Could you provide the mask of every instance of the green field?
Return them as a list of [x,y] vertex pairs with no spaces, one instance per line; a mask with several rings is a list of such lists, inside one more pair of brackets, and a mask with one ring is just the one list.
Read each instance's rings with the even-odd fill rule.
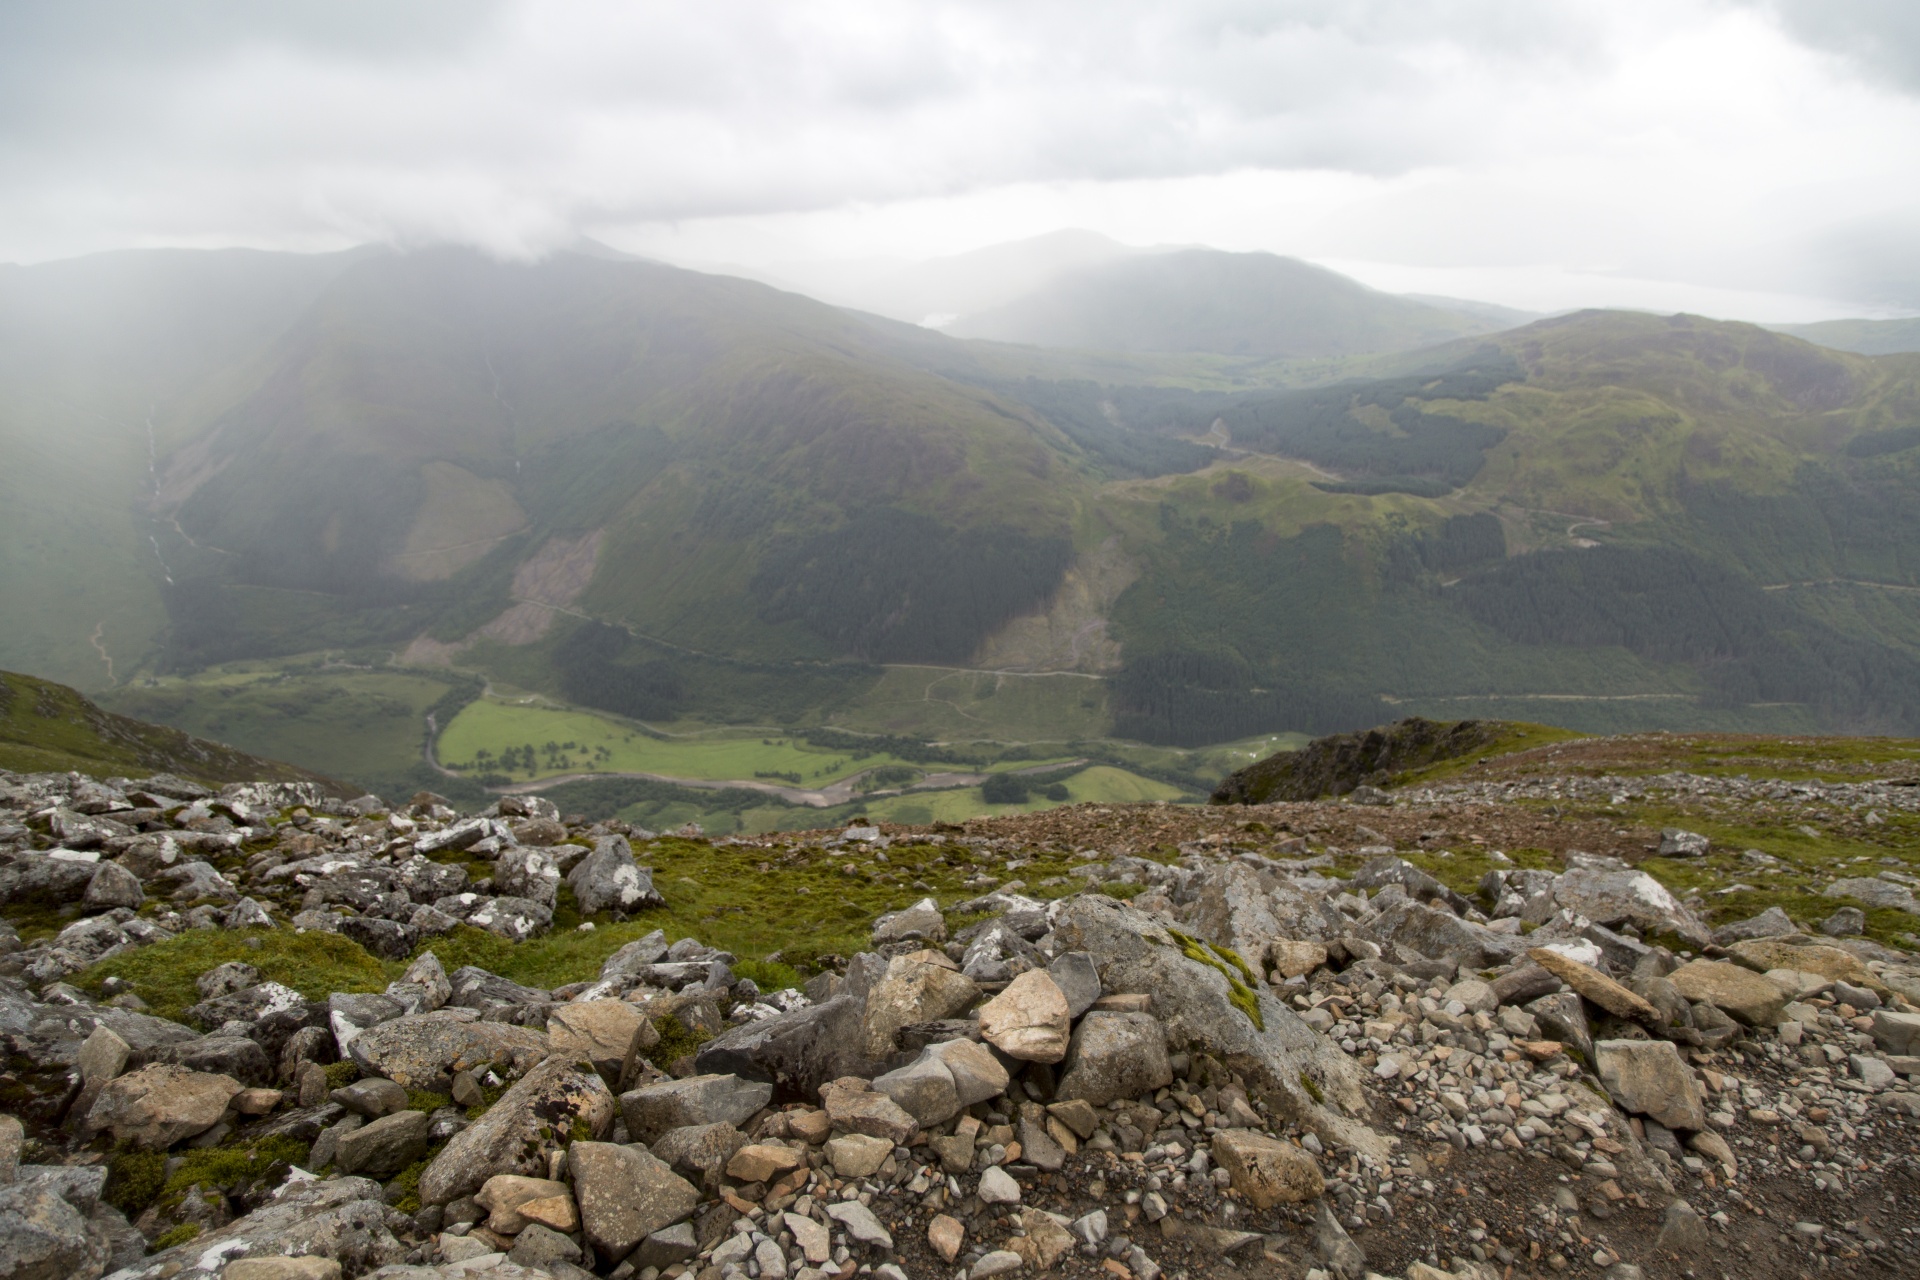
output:
[[456,687],[453,681],[415,672],[343,669],[309,661],[288,663],[250,662],[230,664],[187,677],[153,677],[103,696],[102,703],[123,714],[165,724],[260,755],[294,763],[381,793],[408,793],[426,784],[421,753],[427,711]]
[[850,730],[904,735],[936,740],[991,739],[1013,742],[1054,741],[1105,736],[1111,724],[1106,680],[1077,674],[1015,674],[908,665],[888,667],[880,680],[844,710],[831,715],[831,723]]

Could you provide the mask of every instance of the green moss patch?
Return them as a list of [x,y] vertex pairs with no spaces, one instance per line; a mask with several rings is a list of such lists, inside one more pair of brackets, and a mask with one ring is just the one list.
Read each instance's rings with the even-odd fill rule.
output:
[[202,1000],[194,984],[200,974],[229,961],[242,960],[257,967],[264,980],[282,983],[310,999],[322,999],[334,992],[377,992],[401,972],[399,967],[386,965],[346,937],[327,932],[261,928],[245,930],[195,929],[163,942],[102,961],[77,974],[71,981],[90,994],[101,995],[101,985],[109,976],[126,980],[157,1016],[181,1021],[186,1008]]
[[151,1242],[150,1251],[156,1253],[185,1244],[197,1238],[202,1232],[201,1225],[194,1223],[186,1223],[175,1227],[163,1233]]
[[699,1028],[689,1028],[676,1016],[669,1014],[654,1021],[660,1036],[659,1043],[648,1051],[648,1058],[664,1070],[682,1058],[693,1054],[712,1037],[711,1033]]
[[164,1152],[149,1150],[122,1143],[109,1160],[107,1177],[101,1193],[102,1198],[131,1217],[136,1216],[156,1199],[165,1185],[167,1157]]
[[1234,950],[1215,946],[1176,929],[1168,929],[1185,957],[1219,971],[1227,979],[1230,1002],[1246,1016],[1258,1030],[1264,1031],[1264,1020],[1253,984],[1258,980],[1244,960]]

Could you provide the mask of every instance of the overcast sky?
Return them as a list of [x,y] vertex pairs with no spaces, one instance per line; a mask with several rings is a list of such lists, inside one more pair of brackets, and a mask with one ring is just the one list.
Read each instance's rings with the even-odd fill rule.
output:
[[582,235],[681,262],[771,264],[812,259],[942,255],[1073,225],[1135,244],[1196,243],[1305,256],[1389,289],[1446,293],[1541,309],[1619,304],[1770,320],[1920,312],[1920,0],[1202,0],[968,3],[712,0],[705,3],[329,0],[318,3],[5,0],[0,18],[0,261],[29,262],[112,248],[171,245],[320,249],[367,241],[473,243],[505,255],[532,256]]

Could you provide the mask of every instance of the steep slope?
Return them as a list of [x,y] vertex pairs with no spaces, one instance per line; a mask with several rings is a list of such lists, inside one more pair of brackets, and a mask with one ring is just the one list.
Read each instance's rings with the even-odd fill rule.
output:
[[155,251],[115,253],[27,267],[0,265],[0,594],[15,606],[0,633],[0,664],[31,669],[90,687],[103,687],[138,664],[158,631],[161,578],[145,504],[154,487],[149,464],[156,450],[201,426],[222,376],[238,372],[298,316],[338,272],[365,253],[310,256],[246,252]]
[[955,336],[1056,347],[1135,352],[1212,352],[1240,356],[1331,356],[1414,348],[1502,328],[1501,323],[1373,291],[1346,277],[1300,261],[1264,253],[1230,253],[1208,249],[1183,249],[1132,256],[1066,273],[1032,293],[997,308],[961,317],[946,330]]
[[1773,329],[1829,348],[1863,354],[1892,354],[1920,352],[1920,318],[1891,320],[1846,319],[1795,325],[1774,325]]
[[0,671],[0,768],[16,772],[77,772],[100,779],[112,776],[144,777],[163,772],[212,785],[261,779],[317,782],[338,795],[350,794],[336,782],[303,769],[254,756],[171,729],[104,711],[71,688],[12,672]]

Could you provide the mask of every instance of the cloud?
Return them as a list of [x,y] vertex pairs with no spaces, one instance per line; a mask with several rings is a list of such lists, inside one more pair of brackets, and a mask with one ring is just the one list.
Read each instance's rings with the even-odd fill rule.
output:
[[[463,242],[526,257],[590,233],[654,252],[696,244],[710,258],[846,252],[881,227],[893,252],[930,253],[1077,224],[1135,241],[1203,241],[1428,269],[1579,269],[1920,307],[1909,272],[1884,282],[1842,243],[1854,223],[1909,258],[1920,180],[1907,173],[1920,122],[1907,73],[1912,21],[1843,0],[1574,0],[1549,6],[1517,0],[1043,0],[901,5],[851,0],[743,0],[698,6],[611,0],[546,3],[44,3],[28,0],[0,8],[0,259],[27,260],[140,243],[319,248],[362,240]],[[1238,208],[1196,207],[1194,197],[1240,200]]]

